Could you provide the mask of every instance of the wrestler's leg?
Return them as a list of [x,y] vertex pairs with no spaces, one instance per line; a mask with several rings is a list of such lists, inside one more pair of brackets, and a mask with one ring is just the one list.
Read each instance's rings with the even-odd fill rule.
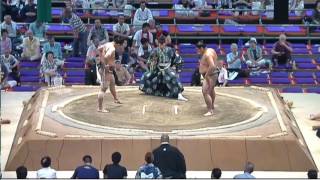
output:
[[120,101],[118,100],[116,91],[115,86],[115,79],[113,75],[114,74],[108,74],[107,76],[110,88],[110,91],[114,99],[114,102],[120,104]]
[[108,88],[108,82],[104,73],[101,72],[104,70],[100,70],[100,72],[99,72],[101,76],[101,83],[100,87],[101,87],[99,92],[98,95],[98,112],[108,112],[107,110],[103,109],[103,102],[106,91]]
[[205,114],[204,114],[205,116],[212,115],[213,111],[212,104],[212,98],[211,98],[209,89],[210,85],[210,80],[209,82],[206,80],[204,80],[202,90],[203,95],[205,102],[206,103],[208,112]]
[[214,109],[214,104],[216,95],[215,91],[214,87],[215,88],[217,81],[218,76],[214,76],[213,78],[212,76],[212,83],[210,87],[209,88],[210,95],[212,100],[212,109]]

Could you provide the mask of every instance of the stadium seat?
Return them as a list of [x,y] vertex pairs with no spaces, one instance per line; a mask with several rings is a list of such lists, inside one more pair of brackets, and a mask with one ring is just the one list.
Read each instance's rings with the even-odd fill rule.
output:
[[40,62],[39,61],[35,62],[27,61],[22,61],[20,64],[21,69],[22,67],[31,68],[37,68],[40,64]]
[[306,30],[303,28],[299,26],[280,26],[270,25],[265,27],[265,34],[273,36],[278,35],[282,33],[293,36],[297,35],[298,36],[302,36],[306,35]]
[[303,85],[301,84],[306,84],[311,85],[315,84],[315,82],[313,78],[295,78],[295,83],[298,84]]
[[64,65],[65,68],[84,68],[84,63],[82,62],[65,62]]
[[65,81],[67,84],[84,84],[84,77],[67,77]]
[[316,77],[319,78],[320,78],[320,72],[315,72]]
[[183,58],[184,63],[198,63],[198,58],[196,57],[187,57]]
[[287,85],[291,84],[291,83],[290,79],[286,78],[272,78],[271,80],[271,84],[282,84]]
[[21,70],[20,71],[20,75],[23,76],[39,76],[39,74],[40,74],[38,69],[33,69],[29,70],[27,69],[23,69]]
[[85,74],[84,70],[79,71],[79,70],[76,71],[72,70],[68,70],[66,73],[68,77],[71,76],[77,76],[80,77],[78,76],[83,77],[85,76]]
[[296,66],[300,69],[317,69],[317,65],[310,63],[297,63]]
[[39,89],[41,87],[39,86],[15,86],[17,87],[13,87],[13,91],[22,91],[26,92],[35,91]]
[[300,87],[286,87],[288,88],[283,88],[282,91],[282,93],[303,93],[303,89]]
[[292,75],[293,77],[298,78],[313,78],[314,77],[314,73],[312,72],[293,72]]
[[39,76],[21,76],[21,81],[24,82],[39,82],[40,79]]
[[271,72],[270,77],[271,78],[288,78],[289,77],[289,73],[287,72]]
[[306,91],[308,93],[316,93],[320,94],[320,87],[310,87],[312,88],[307,88]]
[[308,57],[298,57],[300,58],[295,57],[293,60],[297,63],[312,63],[312,59]]
[[269,82],[267,78],[254,78],[253,77],[249,78],[250,85],[251,84],[269,84]]
[[240,79],[236,79],[228,81],[228,84],[241,85],[245,85],[246,84],[246,80],[243,78],[238,78]]
[[219,33],[217,32],[219,32],[217,28],[211,25],[177,25],[177,34],[182,35],[214,35]]

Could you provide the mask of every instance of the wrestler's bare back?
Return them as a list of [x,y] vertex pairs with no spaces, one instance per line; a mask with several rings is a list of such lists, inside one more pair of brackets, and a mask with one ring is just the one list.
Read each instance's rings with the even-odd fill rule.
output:
[[216,54],[215,50],[211,48],[207,48],[205,52],[202,56],[200,60],[199,71],[202,74],[206,74],[209,68],[209,65],[210,57],[212,57],[213,63],[215,67],[217,66],[218,62],[217,54]]
[[98,48],[99,52],[100,61],[102,65],[114,67],[115,65],[115,49],[114,44],[113,42],[109,42],[102,45]]

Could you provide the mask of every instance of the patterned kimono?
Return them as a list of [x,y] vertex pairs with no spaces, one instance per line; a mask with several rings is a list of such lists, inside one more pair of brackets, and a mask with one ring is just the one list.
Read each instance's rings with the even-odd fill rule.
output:
[[175,72],[172,68],[173,65],[179,65],[182,61],[180,57],[175,56],[175,50],[169,47],[165,47],[162,51],[159,47],[154,49],[150,56],[148,60],[149,71],[145,72],[141,79],[141,83],[139,89],[149,95],[162,96],[164,97],[177,98],[179,93],[183,92],[183,87],[181,83],[178,79]]

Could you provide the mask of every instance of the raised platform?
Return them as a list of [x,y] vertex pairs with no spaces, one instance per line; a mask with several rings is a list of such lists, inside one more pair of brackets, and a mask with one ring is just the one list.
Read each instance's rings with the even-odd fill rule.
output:
[[106,163],[110,163],[111,152],[118,151],[123,154],[123,164],[130,170],[135,170],[142,164],[145,152],[150,151],[159,145],[159,135],[164,132],[169,133],[172,139],[172,144],[177,145],[185,155],[188,170],[210,170],[214,167],[219,167],[224,170],[241,170],[245,161],[253,161],[256,165],[256,170],[291,171],[304,171],[315,166],[310,154],[292,115],[277,92],[271,89],[253,87],[217,88],[216,115],[207,119],[201,115],[206,111],[200,88],[185,88],[185,94],[190,101],[184,102],[163,98],[143,95],[136,87],[118,87],[119,96],[124,104],[114,104],[109,94],[106,98],[106,105],[112,113],[102,114],[96,112],[96,100],[97,87],[74,86],[69,87],[45,89],[38,91],[30,101],[26,104],[19,123],[13,146],[7,163],[6,170],[13,170],[22,163],[30,170],[39,169],[41,156],[48,155],[52,157],[54,168],[60,170],[71,170],[81,163],[81,159],[84,154],[92,154],[94,161],[94,165],[102,169]]

